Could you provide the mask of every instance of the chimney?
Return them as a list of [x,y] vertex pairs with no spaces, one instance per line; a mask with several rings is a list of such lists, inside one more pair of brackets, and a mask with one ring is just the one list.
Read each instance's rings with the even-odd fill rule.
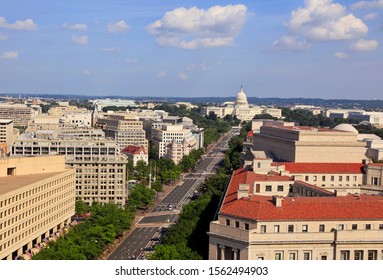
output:
[[237,193],[237,199],[241,199],[243,197],[247,197],[249,196],[249,192],[250,186],[249,184],[239,184],[239,187]]
[[282,196],[278,196],[274,195],[273,197],[272,195],[272,201],[276,207],[282,207],[283,196],[282,198]]

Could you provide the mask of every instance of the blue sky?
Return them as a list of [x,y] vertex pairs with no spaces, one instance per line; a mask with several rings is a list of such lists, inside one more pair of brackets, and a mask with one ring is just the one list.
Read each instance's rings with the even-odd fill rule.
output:
[[293,1],[277,0],[241,1],[153,1],[119,0],[99,1],[0,0],[0,92],[29,93],[140,96],[180,96],[189,97],[212,96],[235,96],[242,84],[248,96],[263,97],[289,97],[367,99],[382,99],[383,78],[383,0],[360,1],[302,0]]

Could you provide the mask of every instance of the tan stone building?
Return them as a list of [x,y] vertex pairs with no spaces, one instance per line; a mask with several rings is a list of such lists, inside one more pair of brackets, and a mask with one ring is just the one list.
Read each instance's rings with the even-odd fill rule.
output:
[[14,259],[32,248],[43,240],[62,228],[69,222],[75,211],[75,170],[65,168],[65,156],[41,156],[39,157],[28,157],[0,158],[0,259]]
[[9,119],[13,120],[14,124],[14,126],[21,126],[26,127],[31,120],[33,119],[34,113],[33,109],[22,104],[0,104],[0,119]]
[[365,144],[357,141],[357,134],[356,132],[331,129],[297,126],[290,127],[286,126],[262,126],[259,133],[254,133],[254,150],[259,151],[264,151],[274,155],[274,161],[303,162],[320,162],[329,163],[333,162],[342,163],[360,163],[365,159]]
[[[247,180],[246,171],[241,169],[234,172],[219,210],[217,219],[210,224],[209,237],[209,259],[244,260],[363,260],[377,260],[383,258],[383,196],[356,195],[336,196],[332,193],[315,187],[313,193],[314,197],[297,197],[263,196],[253,194],[253,189],[249,188],[247,193],[242,184],[252,183]],[[302,189],[302,185],[307,183],[297,183],[296,189]]]

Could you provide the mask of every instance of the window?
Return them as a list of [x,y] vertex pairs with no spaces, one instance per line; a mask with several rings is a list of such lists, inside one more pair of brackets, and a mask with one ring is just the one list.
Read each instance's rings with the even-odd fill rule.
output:
[[357,224],[352,224],[352,230],[357,230]]
[[289,260],[295,260],[296,258],[296,253],[294,252],[290,252],[289,255]]
[[266,187],[266,192],[271,192],[272,190],[272,186],[268,185]]
[[339,180],[341,183],[342,179],[342,176],[339,176]]
[[326,181],[326,176],[322,176],[322,181]]
[[259,161],[257,164],[257,168],[261,168],[261,163]]
[[350,258],[350,251],[341,251],[340,254],[340,260],[349,260]]
[[277,191],[279,192],[283,192],[283,187],[284,186],[280,185],[278,186],[277,187]]
[[369,250],[368,253],[368,260],[377,260],[377,251],[375,250]]
[[230,226],[230,220],[228,219],[226,219],[226,226]]
[[379,224],[379,230],[383,230],[383,224]]
[[323,224],[319,225],[319,232],[325,232],[325,226],[326,225]]
[[310,252],[304,252],[303,257],[304,260],[310,260],[311,259],[310,254],[311,256]]
[[313,181],[317,181],[317,176],[313,176]]
[[261,233],[266,233],[266,225],[261,225]]
[[239,228],[239,222],[237,221],[235,221],[235,227],[238,228]]
[[346,176],[346,181],[350,181],[350,176]]
[[354,253],[354,260],[363,260],[363,250],[355,250]]
[[308,225],[302,225],[302,232],[308,232]]
[[275,252],[275,260],[282,260],[282,253],[281,252],[277,252],[276,254]]
[[309,181],[309,176],[306,175],[305,177],[305,181]]
[[321,260],[327,260],[327,256],[323,255],[322,257],[321,255]]
[[344,224],[339,224],[338,226],[338,230],[344,230]]
[[365,229],[367,230],[371,230],[371,224],[366,224]]
[[249,225],[250,224],[246,223],[244,225],[245,230],[249,230]]
[[288,231],[289,233],[294,232],[294,225],[289,225],[288,227]]
[[332,181],[334,181],[334,176],[331,176],[330,179]]
[[353,176],[354,183],[355,182],[357,181],[357,176]]
[[279,233],[280,231],[280,226],[278,225],[274,225],[274,233]]

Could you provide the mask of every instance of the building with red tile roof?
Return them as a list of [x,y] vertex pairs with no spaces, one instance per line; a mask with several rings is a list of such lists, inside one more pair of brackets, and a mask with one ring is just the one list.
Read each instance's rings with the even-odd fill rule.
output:
[[[294,181],[292,177],[272,172],[268,174],[259,174],[243,169],[239,169],[234,172],[225,192],[218,214],[217,219],[210,224],[209,237],[209,259],[242,259],[246,260],[263,259],[272,260],[276,259],[319,260],[362,259],[381,259],[383,255],[383,196],[355,195],[349,195],[345,192],[334,193],[302,181]],[[285,181],[292,185],[290,196],[272,195],[262,195],[267,191],[257,193],[255,187],[258,183],[271,182],[278,184]],[[357,171],[356,165],[352,170]]]
[[144,161],[147,165],[148,163],[148,154],[144,146],[142,144],[141,146],[135,145],[130,145],[122,149],[121,153],[127,155],[129,161],[132,161],[134,167],[135,166],[136,166],[138,161]]

